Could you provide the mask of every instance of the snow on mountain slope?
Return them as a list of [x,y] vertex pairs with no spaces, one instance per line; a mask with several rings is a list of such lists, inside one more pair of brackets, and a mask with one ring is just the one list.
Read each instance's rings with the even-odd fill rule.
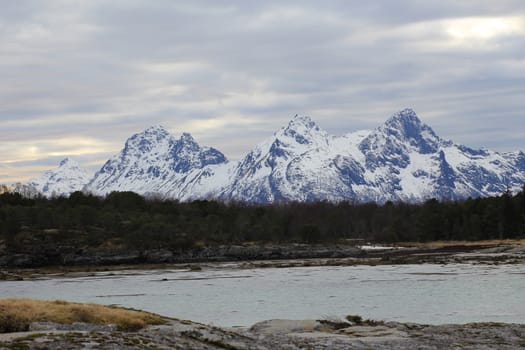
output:
[[[359,200],[383,202],[389,200],[417,201],[426,198],[434,197],[435,187],[435,182],[440,179],[442,167],[440,162],[443,158],[441,152],[441,147],[450,143],[438,137],[430,127],[422,123],[413,110],[405,109],[395,114],[361,141],[358,147],[363,156],[362,164],[365,169],[363,184],[358,184],[355,189]],[[443,183],[440,188],[441,194],[445,197],[447,184]]]
[[[223,194],[223,198],[254,202],[332,200],[384,201],[401,199],[416,200],[421,197],[416,188],[409,194],[403,194],[400,186],[399,169],[410,165],[410,153],[431,154],[436,151],[441,141],[430,128],[422,124],[413,111],[405,110],[396,114],[382,126],[372,131],[360,131],[342,136],[332,136],[323,131],[308,117],[294,117],[288,126],[279,131],[252,151],[239,163],[234,176],[234,181]],[[425,184],[406,184],[423,188]],[[427,194],[432,192],[424,188]]]
[[[291,200],[304,201],[331,199],[334,193],[338,193],[345,190],[336,175],[336,169],[330,166],[331,160],[331,145],[333,141],[333,137],[329,135],[308,117],[296,115],[287,126],[277,132],[270,138],[261,143],[250,152],[238,164],[233,173],[233,180],[220,196],[224,199],[232,199],[253,202],[262,202],[287,201]],[[319,172],[322,168],[326,172]]]
[[66,158],[60,162],[58,168],[44,172],[41,176],[35,178],[29,181],[28,185],[35,188],[38,191],[45,196],[49,197],[66,195],[66,196],[75,191],[80,191],[89,182],[90,178],[86,170],[81,167],[78,163],[70,158]]
[[470,187],[472,191],[469,195],[477,197],[499,195],[508,189],[514,192],[519,191],[525,181],[524,170],[525,155],[521,152],[507,153],[499,153],[488,150],[473,150],[464,146],[452,145],[444,150],[451,165],[461,182]]
[[[473,197],[499,195],[508,189],[519,191],[525,182],[525,156],[524,152],[500,153],[484,149],[475,150],[441,138],[410,109],[405,109],[394,114],[382,125],[373,130],[364,130],[340,136],[330,135],[308,117],[296,116],[285,126],[257,146],[238,162],[228,162],[225,156],[215,148],[201,147],[190,134],[183,133],[180,138],[175,138],[161,126],[153,126],[129,138],[120,153],[109,159],[85,187],[85,191],[100,195],[115,191],[133,191],[140,194],[187,200],[212,198],[262,203],[286,201],[348,200],[362,202],[408,201],[415,202],[433,198],[451,200]],[[68,162],[59,168],[61,172],[46,174],[33,184],[44,193],[69,193],[88,181]]]
[[427,125],[422,122],[413,110],[406,109],[392,115],[384,124],[372,131],[361,131],[342,136],[331,136],[317,126],[310,118],[297,116],[284,128],[250,152],[237,166],[233,181],[222,194],[222,198],[256,202],[330,200],[336,201],[345,200],[385,202],[389,201],[420,201],[430,198],[454,200],[463,198],[502,194],[506,189],[519,190],[525,181],[525,155],[521,152],[505,154],[483,150],[473,150],[441,138]]
[[498,195],[504,192],[508,187],[514,190],[519,190],[525,181],[525,168],[522,163],[523,153],[505,154],[484,150],[474,150],[438,137],[428,125],[422,123],[413,110],[405,109],[393,115],[386,123],[375,130],[359,144],[359,148],[365,156],[366,186],[356,191],[362,200],[371,200],[383,202],[389,200],[418,201],[430,198],[448,199],[452,200],[471,197]]
[[145,195],[155,195],[163,197],[182,198],[204,197],[214,194],[215,188],[206,180],[221,173],[228,162],[222,153],[213,148],[199,146],[190,134],[184,132],[179,139],[174,138],[168,131],[161,126],[153,126],[140,133],[135,134],[127,140],[121,152],[107,161],[85,188],[86,191],[96,194],[103,195],[113,191],[132,191]]

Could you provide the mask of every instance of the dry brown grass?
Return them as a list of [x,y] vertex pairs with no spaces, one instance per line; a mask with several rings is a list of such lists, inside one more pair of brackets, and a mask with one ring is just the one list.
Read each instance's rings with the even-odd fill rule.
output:
[[436,241],[417,243],[419,242],[400,242],[395,244],[399,246],[410,247],[436,248],[437,247],[464,246],[489,246],[510,245],[525,246],[525,239],[502,239],[500,240],[490,240],[468,241]]
[[75,303],[62,301],[44,301],[29,299],[0,299],[0,333],[20,331],[28,330],[29,326],[32,322],[52,322],[66,324],[70,324],[76,322],[81,322],[105,325],[114,324],[121,330],[137,330],[152,324],[163,324],[167,320],[161,316],[141,311],[136,311],[117,307],[92,304]]

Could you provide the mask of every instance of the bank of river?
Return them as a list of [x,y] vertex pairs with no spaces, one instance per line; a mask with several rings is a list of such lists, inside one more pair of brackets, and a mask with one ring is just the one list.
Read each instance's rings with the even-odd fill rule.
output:
[[91,276],[73,277],[47,277],[32,280],[0,282],[0,298],[21,297],[115,304],[149,311],[169,316],[222,326],[249,326],[260,321],[279,318],[292,319],[313,319],[343,317],[349,314],[358,314],[366,318],[391,321],[431,324],[480,322],[498,322],[525,323],[525,270],[522,264],[483,265],[475,264],[418,264],[420,265],[336,266],[238,269],[225,266],[206,267],[199,271],[184,269],[130,270],[95,273]]

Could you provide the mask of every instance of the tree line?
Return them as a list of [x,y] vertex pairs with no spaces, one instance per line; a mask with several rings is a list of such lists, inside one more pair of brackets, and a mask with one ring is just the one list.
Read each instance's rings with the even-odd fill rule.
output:
[[15,193],[0,194],[0,244],[16,250],[17,246],[39,242],[50,244],[70,244],[78,246],[99,247],[115,245],[144,249],[160,248],[175,249],[191,248],[196,245],[235,244],[249,242],[294,242],[311,243],[334,242],[352,239],[363,239],[367,241],[389,243],[404,241],[507,239],[525,237],[525,188],[515,195],[508,192],[496,197],[468,199],[461,201],[441,201],[431,199],[419,204],[388,202],[384,204],[343,202],[277,203],[270,205],[261,205],[233,202],[227,203],[211,200],[198,200],[190,202],[148,199],[132,192],[114,192],[103,198],[76,191],[68,197],[29,199]]

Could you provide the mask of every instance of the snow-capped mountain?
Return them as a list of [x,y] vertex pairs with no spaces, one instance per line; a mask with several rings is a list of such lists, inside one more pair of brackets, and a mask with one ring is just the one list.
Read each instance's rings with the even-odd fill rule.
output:
[[113,191],[132,191],[144,195],[183,199],[214,197],[220,187],[219,178],[228,179],[224,174],[228,171],[228,162],[225,156],[219,151],[213,148],[201,147],[190,134],[184,132],[179,139],[174,138],[163,126],[153,126],[140,133],[135,134],[127,140],[123,149],[116,155],[107,161],[85,188],[86,191],[96,194],[103,195]]
[[359,150],[364,156],[364,178],[367,180],[358,197],[382,202],[388,200],[418,201],[430,198],[448,199],[500,195],[507,189],[518,191],[525,181],[525,169],[524,164],[525,156],[522,152],[510,153],[501,153],[485,150],[474,150],[438,137],[430,127],[422,123],[413,110],[406,109],[393,115],[385,124],[374,130],[358,144]]
[[[475,150],[440,137],[409,108],[392,115],[384,124],[373,130],[364,130],[340,136],[329,135],[307,116],[296,116],[284,127],[257,146],[238,162],[229,162],[221,152],[213,148],[200,146],[190,134],[184,133],[177,139],[161,126],[154,126],[134,135],[127,140],[123,149],[103,166],[90,181],[76,175],[78,182],[71,189],[87,183],[83,190],[99,195],[104,195],[113,191],[132,191],[142,194],[182,200],[207,199],[235,200],[262,203],[285,201],[345,200],[363,202],[407,201],[416,202],[431,198],[446,200],[499,195],[508,189],[514,192],[520,190],[525,182],[525,156],[524,152],[500,153],[484,149]],[[64,184],[68,181],[46,181],[33,182],[35,186],[44,193],[43,183],[47,184],[47,193],[55,182]],[[54,192],[66,193],[69,189],[61,187]],[[46,179],[67,178],[48,174]]]
[[352,194],[345,187],[333,164],[333,154],[336,149],[335,138],[323,130],[308,117],[296,115],[287,126],[277,132],[270,138],[260,144],[238,163],[234,171],[231,182],[221,194],[221,198],[253,202],[268,202],[293,200],[298,201],[306,201],[341,198]]
[[379,127],[370,131],[364,130],[342,136],[330,136],[308,117],[294,117],[289,125],[258,146],[240,161],[234,172],[231,182],[222,193],[221,198],[255,202],[330,200],[374,201],[378,202],[393,201],[419,201],[431,198],[447,199],[451,200],[472,197],[499,195],[507,189],[518,192],[525,181],[525,154],[519,152],[502,154],[486,150],[474,150],[441,138],[427,125],[423,124],[413,110],[405,109],[395,114]]
[[78,163],[70,158],[66,158],[60,162],[58,168],[46,171],[40,176],[29,181],[28,185],[35,188],[37,190],[43,195],[49,197],[55,196],[68,195],[73,192],[82,190],[84,186],[88,183],[91,177],[86,170],[81,167]]

